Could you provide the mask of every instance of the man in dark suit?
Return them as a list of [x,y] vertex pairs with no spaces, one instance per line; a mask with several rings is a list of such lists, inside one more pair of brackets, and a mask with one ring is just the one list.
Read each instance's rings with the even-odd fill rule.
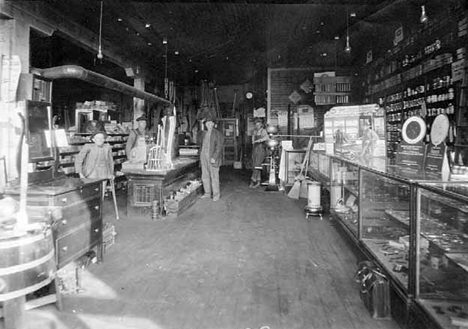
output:
[[204,122],[207,129],[201,133],[199,141],[201,145],[200,150],[200,160],[202,172],[202,181],[204,189],[204,194],[201,198],[208,198],[213,196],[213,201],[218,201],[220,197],[219,174],[219,169],[222,162],[222,153],[224,141],[224,137],[222,133],[216,129],[214,129],[215,123],[215,119],[211,117],[207,117]]

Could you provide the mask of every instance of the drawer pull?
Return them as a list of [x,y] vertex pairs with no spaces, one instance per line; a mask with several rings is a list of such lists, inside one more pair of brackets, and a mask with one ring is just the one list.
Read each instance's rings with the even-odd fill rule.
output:
[[99,205],[96,205],[94,208],[97,210],[99,210]]
[[101,230],[98,228],[97,228],[93,231],[96,233],[97,233]]
[[68,246],[64,246],[63,248],[62,246],[62,251],[67,252],[68,250]]
[[65,219],[61,221],[62,225],[66,225],[67,224],[67,220]]
[[62,203],[66,203],[67,202],[67,198],[66,197],[61,199]]
[[98,187],[94,189],[96,192],[100,190],[99,189]]

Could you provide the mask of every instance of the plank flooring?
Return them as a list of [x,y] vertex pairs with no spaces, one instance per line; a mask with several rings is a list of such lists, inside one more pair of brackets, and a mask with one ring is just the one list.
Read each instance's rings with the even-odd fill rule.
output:
[[247,188],[248,173],[237,170],[221,168],[221,200],[215,202],[201,198],[177,219],[153,221],[149,218],[126,218],[124,210],[125,194],[119,195],[121,221],[115,221],[111,198],[105,200],[104,219],[114,224],[117,232],[116,243],[106,252],[104,264],[93,264],[84,270],[84,293],[64,295],[64,310],[59,313],[52,304],[26,313],[30,328],[75,329],[121,329],[125,328],[154,329],[399,329],[395,321],[372,319],[359,298],[358,288],[352,279],[357,265],[355,256],[330,219],[305,218],[303,210],[307,200],[292,200],[280,192],[265,192],[264,188],[252,189]]

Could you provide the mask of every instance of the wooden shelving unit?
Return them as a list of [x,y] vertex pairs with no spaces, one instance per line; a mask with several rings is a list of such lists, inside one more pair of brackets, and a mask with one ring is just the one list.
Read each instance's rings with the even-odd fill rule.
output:
[[[75,156],[79,153],[83,145],[87,143],[90,143],[89,138],[90,134],[76,134],[72,137],[69,137],[70,139],[69,147],[64,147],[60,149],[59,155],[60,165],[64,171],[67,175],[71,175],[75,174],[74,165]],[[126,155],[125,150],[126,142],[128,138],[128,134],[109,134],[106,142],[112,146],[114,162],[114,167],[115,171],[119,171],[121,169],[121,165],[126,159]]]
[[346,104],[351,102],[351,77],[343,76],[337,76],[333,77],[329,76],[323,76],[321,77],[315,77],[314,80],[314,96],[316,105],[333,105]]

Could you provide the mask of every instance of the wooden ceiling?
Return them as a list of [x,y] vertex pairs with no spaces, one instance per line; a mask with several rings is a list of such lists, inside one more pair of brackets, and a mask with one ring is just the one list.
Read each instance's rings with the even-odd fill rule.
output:
[[[102,38],[122,48],[126,56],[148,68],[154,76],[162,77],[167,76],[171,79],[185,84],[203,79],[213,80],[219,83],[240,83],[252,80],[259,74],[264,74],[267,67],[287,67],[310,66],[328,67],[352,65],[356,55],[362,47],[355,47],[352,56],[343,52],[348,20],[351,33],[358,30],[363,33],[363,27],[367,26],[365,39],[367,43],[389,42],[382,37],[382,29],[394,28],[390,23],[397,16],[405,18],[408,14],[394,10],[392,19],[385,17],[382,13],[396,3],[411,3],[415,9],[419,7],[420,0],[342,0],[278,1],[261,2],[247,1],[216,2],[204,1],[193,2],[167,1],[129,1],[103,0]],[[101,2],[93,0],[49,0],[45,1],[66,18],[72,20],[94,33],[99,34]],[[167,39],[167,48],[162,42]]]

